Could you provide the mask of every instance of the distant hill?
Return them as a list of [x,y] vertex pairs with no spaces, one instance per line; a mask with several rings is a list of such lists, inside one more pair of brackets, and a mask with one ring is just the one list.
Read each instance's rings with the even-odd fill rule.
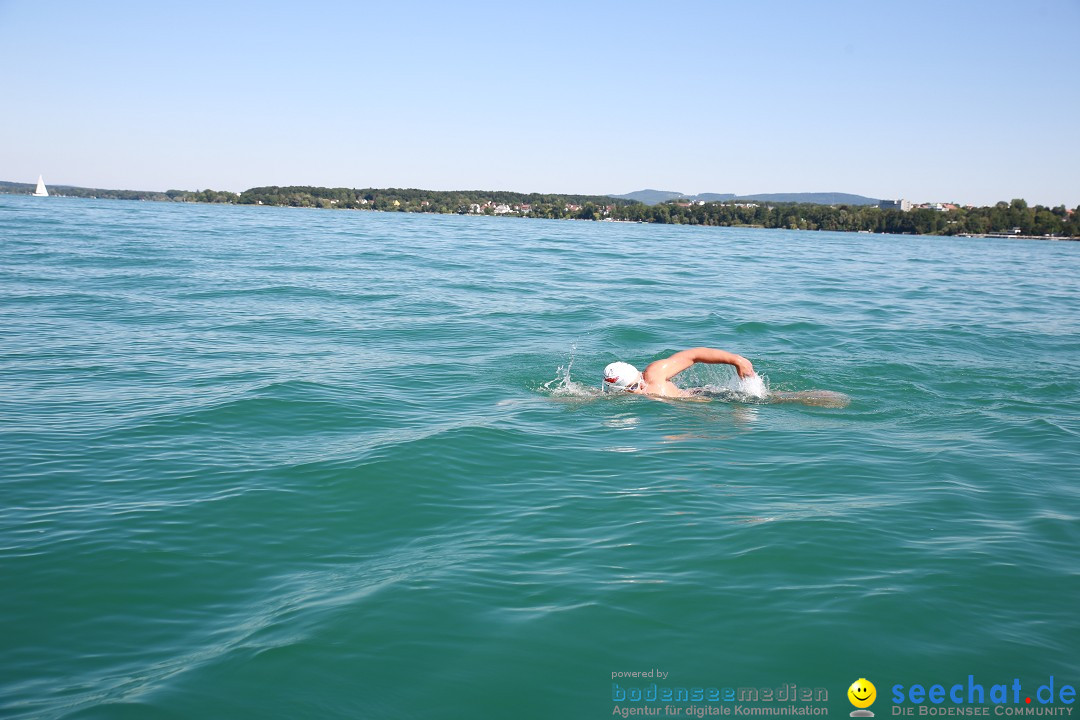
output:
[[622,195],[609,195],[609,197],[640,202],[647,205],[656,205],[670,200],[681,199],[691,201],[715,202],[735,199],[736,195],[732,193],[704,193],[696,195],[687,195],[681,192],[647,189]]
[[610,197],[641,202],[647,205],[654,205],[677,199],[691,201],[718,202],[735,200],[783,203],[801,203],[831,205],[845,204],[850,205],[877,205],[879,200],[859,195],[844,193],[793,193],[763,194],[740,196],[730,193],[703,193],[695,195],[687,195],[678,192],[647,189],[620,195],[611,195]]
[[761,194],[735,197],[737,201],[754,201],[784,203],[800,203],[830,205],[877,205],[880,200],[855,194],[841,193],[775,193],[771,194]]
[[685,197],[682,192],[656,190],[652,189],[646,189],[622,195],[610,195],[609,197],[634,201],[643,203],[647,205],[655,205],[670,200]]

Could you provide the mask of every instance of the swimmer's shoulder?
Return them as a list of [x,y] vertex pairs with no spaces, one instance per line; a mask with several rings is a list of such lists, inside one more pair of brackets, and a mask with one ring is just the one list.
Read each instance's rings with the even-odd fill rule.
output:
[[675,398],[687,397],[688,393],[677,386],[668,380],[654,381],[646,383],[646,394],[653,395],[658,397]]

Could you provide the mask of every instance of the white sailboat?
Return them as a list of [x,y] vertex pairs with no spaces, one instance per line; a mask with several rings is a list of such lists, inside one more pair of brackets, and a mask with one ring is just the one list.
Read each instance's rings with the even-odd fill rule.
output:
[[35,191],[32,194],[32,196],[37,197],[48,197],[49,194],[43,181],[43,178],[40,174]]

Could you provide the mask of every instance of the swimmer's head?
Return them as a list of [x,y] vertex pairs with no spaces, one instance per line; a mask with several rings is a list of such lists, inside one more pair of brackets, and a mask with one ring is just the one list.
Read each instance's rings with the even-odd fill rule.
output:
[[603,388],[619,391],[636,389],[642,382],[642,375],[634,366],[624,362],[615,362],[606,366],[604,371]]

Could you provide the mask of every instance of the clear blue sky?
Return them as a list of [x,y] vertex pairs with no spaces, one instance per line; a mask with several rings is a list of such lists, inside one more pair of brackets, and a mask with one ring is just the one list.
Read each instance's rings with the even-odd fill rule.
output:
[[4,70],[0,122],[0,179],[113,188],[238,190],[268,184],[445,189],[502,189],[526,192],[623,193],[647,187],[686,192],[851,192],[877,197],[984,204],[1019,197],[1041,204],[1080,205],[1080,50],[1080,0],[985,1],[981,2],[783,1],[508,3],[456,2],[103,2],[0,0],[0,61]]

